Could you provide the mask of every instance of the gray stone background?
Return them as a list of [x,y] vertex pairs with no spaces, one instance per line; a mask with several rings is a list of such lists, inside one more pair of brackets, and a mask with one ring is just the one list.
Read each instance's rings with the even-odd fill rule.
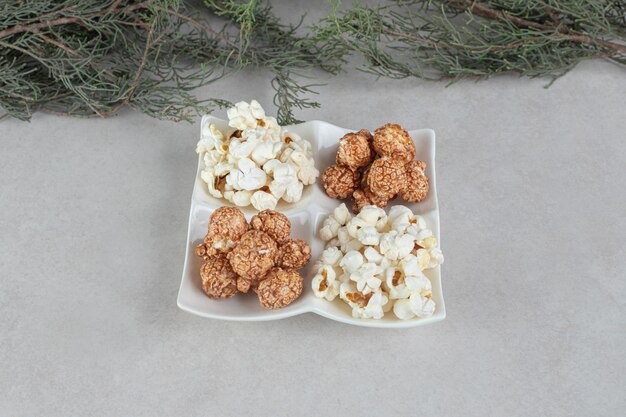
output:
[[[351,415],[530,416],[619,416],[626,407],[626,276],[625,272],[626,198],[626,84],[623,70],[605,62],[587,62],[545,90],[546,81],[500,77],[483,83],[465,82],[450,86],[413,80],[377,82],[355,71],[329,80],[318,96],[323,108],[299,113],[301,118],[325,120],[347,128],[373,128],[392,120],[410,129],[428,127],[437,132],[437,172],[441,210],[442,246],[446,259],[442,272],[448,319],[432,326],[392,331],[350,327],[312,315],[265,323],[232,323],[199,318],[176,309],[176,299],[183,263],[188,211],[196,164],[195,145],[199,124],[161,122],[128,110],[107,120],[64,118],[38,113],[30,124],[12,120],[0,122],[0,416],[237,416]],[[272,110],[268,73],[256,72],[239,73],[205,91],[235,101],[255,98]]]

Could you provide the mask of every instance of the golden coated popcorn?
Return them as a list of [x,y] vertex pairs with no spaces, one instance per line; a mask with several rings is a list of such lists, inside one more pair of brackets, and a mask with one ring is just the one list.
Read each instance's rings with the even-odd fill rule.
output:
[[381,208],[386,208],[389,200],[381,197],[371,192],[371,191],[368,187],[364,187],[356,190],[353,194],[353,198],[355,203],[352,207],[353,212],[359,213],[363,207],[371,205],[377,206]]
[[202,288],[209,298],[218,299],[225,299],[234,296],[237,292],[237,286],[236,284],[237,276],[231,267],[225,255],[221,254],[220,255],[210,258],[202,265],[200,273],[202,281]]
[[268,272],[274,265],[277,252],[277,244],[269,235],[264,232],[257,230],[251,230],[242,235],[236,246],[228,254],[228,258],[235,273],[245,280],[252,286]]
[[276,309],[284,307],[288,305],[298,298],[302,292],[303,284],[303,279],[297,271],[293,270],[285,270],[281,268],[272,268],[269,272],[264,280],[260,282],[256,291],[260,302],[263,307],[270,309]]
[[206,244],[204,243],[200,243],[202,244],[197,245],[194,252],[195,252],[196,256],[201,257],[205,260],[209,259],[210,257],[208,253],[209,251]]
[[337,165],[344,166],[354,171],[361,167],[366,166],[372,161],[374,155],[371,150],[370,143],[371,134],[367,130],[363,129],[356,133],[348,133],[341,138],[336,157],[336,161]]
[[[208,232],[204,240],[205,246],[205,256],[213,256],[220,252],[226,252],[231,249],[243,234],[247,231],[249,227],[244,215],[241,210],[235,207],[220,207],[214,211],[210,218],[208,228]],[[196,254],[202,250],[197,248]]]
[[373,162],[369,170],[367,177],[367,184],[371,192],[383,199],[391,199],[405,186],[405,176],[404,163],[400,160],[387,157],[381,157]]
[[429,185],[428,178],[425,174],[426,165],[423,161],[413,160],[406,164],[405,169],[405,186],[400,190],[399,195],[402,199],[408,202],[420,202],[425,198],[429,190]]
[[383,157],[389,157],[406,163],[415,158],[416,150],[413,142],[407,131],[397,124],[387,124],[375,130],[373,140],[373,146],[377,154]]
[[344,199],[348,197],[359,187],[360,181],[360,173],[357,171],[353,171],[346,167],[335,165],[326,168],[322,174],[322,182],[327,195],[332,198],[339,199]]
[[291,225],[289,219],[283,214],[273,210],[264,210],[252,217],[250,223],[253,229],[262,231],[269,235],[272,238],[279,244],[284,242],[289,238],[291,231]]
[[277,266],[287,269],[299,269],[304,267],[310,259],[311,255],[311,248],[305,241],[297,239],[290,239],[281,245],[278,250],[277,263],[276,261]]

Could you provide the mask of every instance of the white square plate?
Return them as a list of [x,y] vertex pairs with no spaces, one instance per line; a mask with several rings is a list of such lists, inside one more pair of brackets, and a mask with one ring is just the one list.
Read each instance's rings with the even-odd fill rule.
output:
[[[206,233],[209,217],[216,208],[231,204],[225,200],[217,199],[209,195],[206,186],[200,177],[203,161],[200,157],[191,201],[185,262],[177,303],[181,309],[200,316],[217,319],[241,321],[260,321],[281,319],[305,313],[312,312],[336,321],[359,326],[389,328],[406,328],[443,320],[446,314],[441,282],[440,267],[424,271],[432,283],[433,299],[437,305],[433,317],[399,320],[390,311],[381,320],[352,318],[350,307],[338,298],[332,302],[316,298],[311,288],[314,265],[324,248],[324,244],[316,235],[322,222],[341,202],[327,196],[319,182],[305,187],[301,201],[294,204],[279,203],[277,210],[285,214],[292,222],[292,237],[305,240],[310,244],[312,251],[311,262],[300,272],[305,280],[302,296],[285,308],[277,310],[263,309],[254,293],[240,294],[227,300],[214,300],[207,297],[202,290],[199,271],[203,261],[194,254],[195,245],[201,243]],[[412,210],[423,216],[437,238],[441,241],[436,187],[435,164],[435,132],[429,129],[409,131],[416,145],[418,159],[427,162],[426,174],[429,178],[430,190],[426,199],[419,203],[406,205]],[[322,121],[312,121],[287,127],[312,143],[316,167],[321,171],[334,162],[339,138],[352,130],[341,128]],[[227,121],[204,115],[201,124],[215,123],[221,131],[228,130]],[[251,207],[243,210],[248,220],[256,211]],[[389,204],[404,204],[399,200]]]

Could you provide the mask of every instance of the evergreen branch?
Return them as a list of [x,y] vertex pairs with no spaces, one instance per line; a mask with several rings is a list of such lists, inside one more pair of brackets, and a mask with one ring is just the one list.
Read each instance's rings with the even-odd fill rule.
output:
[[194,94],[195,88],[216,82],[226,75],[249,67],[268,69],[273,75],[274,102],[280,124],[297,123],[295,110],[319,107],[311,98],[320,85],[305,82],[321,71],[336,74],[356,55],[364,58],[361,70],[379,77],[399,78],[410,77],[451,82],[461,79],[478,79],[506,73],[549,78],[553,81],[586,59],[605,59],[626,67],[626,4],[621,0],[539,0],[531,3],[526,0],[381,0],[380,6],[370,7],[358,3],[341,11],[339,0],[332,1],[329,16],[303,31],[302,22],[285,23],[276,16],[268,0],[205,0],[202,9],[192,0],[39,0],[32,2],[5,2],[0,13],[0,106],[5,112],[0,119],[9,116],[27,120],[38,110],[79,117],[110,116],[129,106],[155,117],[174,120],[193,120],[195,115],[231,105],[221,98],[199,98]]

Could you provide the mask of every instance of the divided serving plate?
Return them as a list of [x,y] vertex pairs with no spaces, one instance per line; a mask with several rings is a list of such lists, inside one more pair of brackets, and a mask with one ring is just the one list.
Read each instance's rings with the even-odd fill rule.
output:
[[[305,313],[314,313],[333,320],[358,326],[388,328],[406,328],[441,321],[446,315],[441,282],[440,266],[423,271],[432,283],[432,298],[436,305],[436,309],[432,317],[400,320],[390,311],[381,319],[356,319],[351,316],[351,308],[338,298],[331,302],[314,297],[310,283],[315,273],[315,264],[324,248],[324,242],[317,237],[321,223],[341,202],[326,195],[319,181],[304,188],[302,199],[296,204],[279,203],[276,209],[288,216],[292,225],[291,237],[307,241],[312,249],[311,261],[300,272],[304,279],[303,292],[299,298],[287,307],[277,310],[269,310],[262,307],[254,293],[241,294],[226,300],[214,300],[207,297],[201,289],[200,268],[203,261],[193,253],[195,246],[202,242],[207,230],[209,217],[215,209],[224,205],[232,205],[228,201],[215,198],[209,195],[205,184],[200,177],[203,161],[200,156],[191,202],[184,268],[177,303],[181,309],[200,316],[216,319],[239,321],[262,321],[282,319]],[[408,132],[416,144],[417,159],[427,162],[426,174],[429,178],[430,190],[426,199],[416,204],[407,204],[398,199],[388,205],[405,204],[414,212],[423,216],[437,238],[441,242],[435,171],[435,132],[429,129],[421,129]],[[327,166],[334,164],[339,138],[353,130],[341,128],[322,121],[310,121],[298,125],[288,126],[287,130],[297,133],[312,144],[316,166],[321,173]],[[201,122],[201,127],[213,122],[222,132],[228,130],[227,121],[204,115]],[[257,212],[251,205],[242,209],[248,220]],[[349,209],[352,203],[347,201]]]

